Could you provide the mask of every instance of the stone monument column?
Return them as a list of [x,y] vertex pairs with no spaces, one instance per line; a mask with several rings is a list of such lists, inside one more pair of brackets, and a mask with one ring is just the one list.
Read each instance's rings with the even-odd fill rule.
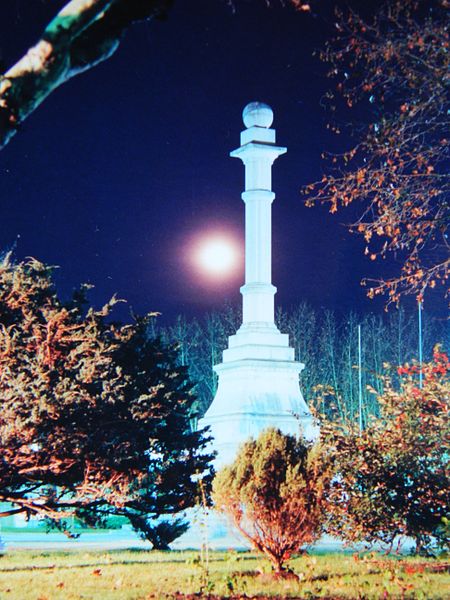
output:
[[276,158],[286,152],[286,148],[277,146],[275,142],[275,130],[270,128],[273,120],[273,112],[268,105],[253,101],[244,108],[243,115],[245,129],[241,134],[241,146],[229,154],[242,160],[245,167],[245,191],[241,194],[245,205],[245,283],[241,288],[243,300],[243,322],[236,334],[229,337],[229,344],[223,355],[223,362],[215,367],[219,379],[217,393],[200,426],[209,425],[214,439],[213,446],[217,451],[216,468],[232,461],[235,457],[239,446],[250,437],[257,437],[262,430],[269,427],[277,427],[286,433],[298,434],[301,428],[308,439],[314,437],[314,429],[309,410],[302,396],[299,385],[299,374],[304,365],[294,360],[294,350],[289,347],[288,335],[280,333],[274,322],[274,297],[277,289],[272,285],[271,260],[271,209],[275,195],[272,190],[271,175],[272,165]]
[[258,103],[251,103],[244,109],[243,118],[246,128],[241,134],[241,146],[229,156],[240,158],[245,166],[245,191],[241,194],[245,205],[245,284],[241,289],[243,300],[243,327],[258,323],[260,327],[274,328],[274,297],[276,290],[271,281],[271,237],[272,233],[271,208],[275,195],[271,190],[271,173],[272,165],[276,158],[286,152],[286,148],[275,145],[275,131],[270,128],[273,118],[272,110],[266,105]]

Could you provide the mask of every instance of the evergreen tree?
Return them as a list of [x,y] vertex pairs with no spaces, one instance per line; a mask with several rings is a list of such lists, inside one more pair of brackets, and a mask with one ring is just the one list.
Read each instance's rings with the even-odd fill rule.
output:
[[147,319],[139,319],[126,326],[110,321],[110,312],[117,300],[113,299],[100,310],[85,309],[85,288],[76,293],[70,302],[64,303],[58,297],[52,281],[52,268],[32,259],[15,265],[8,255],[0,264],[0,417],[0,502],[11,503],[12,509],[1,514],[24,513],[50,519],[63,527],[65,517],[74,515],[91,522],[97,522],[110,514],[151,518],[176,513],[195,504],[197,492],[197,477],[205,476],[206,484],[211,478],[210,457],[204,451],[206,440],[203,431],[192,431],[190,425],[191,408],[195,400],[185,368],[177,367],[177,351],[147,336]]
[[254,548],[268,557],[276,574],[284,571],[286,562],[292,554],[297,553],[306,545],[312,543],[321,535],[326,495],[331,477],[330,465],[321,447],[274,429],[268,429],[260,434],[257,440],[252,439],[243,444],[233,464],[222,469],[215,478],[213,485],[213,498],[216,508],[225,514]]

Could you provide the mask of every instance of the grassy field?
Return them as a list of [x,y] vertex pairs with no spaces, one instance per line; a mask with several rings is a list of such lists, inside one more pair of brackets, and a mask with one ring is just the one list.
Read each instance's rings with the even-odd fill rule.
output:
[[278,580],[271,575],[265,561],[251,553],[210,552],[208,564],[200,560],[197,552],[102,551],[40,552],[23,550],[11,552],[0,558],[0,599],[40,600],[93,599],[129,600],[133,599],[201,597],[223,598],[397,598],[450,599],[450,582],[448,567],[444,560],[427,560],[420,558],[388,558],[381,555],[321,554],[297,557],[290,564],[297,577]]

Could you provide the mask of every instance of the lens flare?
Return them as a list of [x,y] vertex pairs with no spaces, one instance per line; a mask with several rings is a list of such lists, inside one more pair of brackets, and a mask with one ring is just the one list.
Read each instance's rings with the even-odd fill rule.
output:
[[235,272],[239,262],[240,253],[236,244],[233,240],[222,236],[212,236],[199,241],[195,254],[195,262],[201,270],[210,275],[216,277],[225,277]]

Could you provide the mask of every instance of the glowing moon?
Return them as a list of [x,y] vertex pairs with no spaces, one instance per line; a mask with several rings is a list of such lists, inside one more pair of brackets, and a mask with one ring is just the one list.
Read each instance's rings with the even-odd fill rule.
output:
[[195,255],[195,261],[202,270],[210,275],[217,277],[224,277],[234,272],[238,265],[240,253],[235,242],[225,237],[214,236],[205,239],[199,242]]

